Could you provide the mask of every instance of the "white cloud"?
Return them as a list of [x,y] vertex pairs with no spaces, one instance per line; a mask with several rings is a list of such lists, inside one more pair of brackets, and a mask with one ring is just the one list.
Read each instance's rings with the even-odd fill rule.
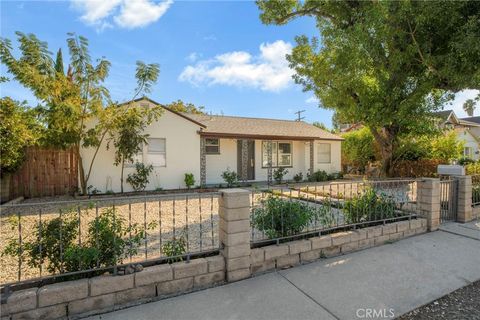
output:
[[188,61],[193,63],[194,62],[198,60],[201,56],[202,55],[196,52],[193,52],[189,54],[185,59]]
[[151,0],[72,0],[73,7],[83,13],[80,19],[89,25],[97,27],[97,31],[102,31],[103,29],[113,27],[115,25],[122,28],[132,29],[139,27],[143,27],[158,20],[169,8],[173,2],[172,0],[167,0],[157,3]]
[[262,43],[259,48],[261,54],[254,56],[244,51],[238,51],[230,52],[218,55],[211,59],[198,61],[196,64],[185,67],[179,78],[180,81],[186,81],[198,86],[204,84],[211,85],[218,84],[242,87],[249,87],[258,88],[265,91],[279,91],[288,87],[292,80],[291,78],[293,71],[288,67],[288,63],[285,56],[291,52],[292,46],[290,43],[279,40],[272,43]]
[[318,104],[319,102],[318,98],[314,96],[312,96],[310,97],[305,100],[306,103],[311,104]]

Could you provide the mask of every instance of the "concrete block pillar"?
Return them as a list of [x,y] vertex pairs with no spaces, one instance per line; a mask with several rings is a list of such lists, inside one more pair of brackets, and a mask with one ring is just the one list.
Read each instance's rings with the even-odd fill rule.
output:
[[428,231],[434,231],[438,229],[440,224],[440,180],[435,178],[422,178],[422,180],[417,182],[417,197],[418,207],[420,211],[424,216],[427,220],[427,227]]
[[250,265],[250,255],[251,251],[250,242],[250,192],[243,189],[227,189],[220,190],[221,194],[219,201],[219,224],[220,228],[219,233],[219,239],[221,247],[221,254],[225,257],[226,273],[226,278],[228,282],[236,281],[247,278],[251,276]]
[[455,178],[458,182],[458,190],[457,213],[457,221],[464,223],[473,220],[472,195],[472,180],[471,176],[455,176]]

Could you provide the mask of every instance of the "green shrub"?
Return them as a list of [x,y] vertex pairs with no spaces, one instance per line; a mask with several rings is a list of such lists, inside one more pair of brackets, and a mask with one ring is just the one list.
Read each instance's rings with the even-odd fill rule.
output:
[[480,162],[475,162],[477,163],[472,163],[465,165],[465,170],[467,175],[471,175],[480,174]]
[[166,260],[170,263],[181,261],[183,260],[181,256],[185,254],[186,252],[186,241],[185,236],[183,233],[180,237],[176,238],[174,237],[173,239],[166,242],[162,245],[162,252],[170,259]]
[[329,214],[329,210],[321,211],[316,211],[313,207],[302,202],[290,200],[286,200],[274,195],[270,195],[265,199],[260,202],[262,206],[253,210],[252,215],[252,224],[257,230],[262,231],[270,238],[275,238],[288,236],[297,234],[301,232],[312,222]]
[[469,164],[473,164],[476,162],[473,159],[465,157],[461,157],[458,161],[458,164],[464,166]]
[[303,173],[301,172],[296,174],[295,174],[293,178],[296,183],[302,182],[303,180]]
[[229,169],[228,169],[222,173],[221,176],[223,180],[227,183],[227,187],[231,187],[237,183],[238,181],[238,176],[236,172]]
[[281,184],[283,180],[283,178],[288,172],[288,170],[287,169],[282,167],[283,168],[278,168],[273,171],[273,177],[275,181],[279,184]]
[[308,174],[308,176],[307,177],[310,182],[318,182],[327,181],[329,180],[329,176],[326,172],[322,170],[318,170],[312,174]]
[[195,183],[195,179],[193,173],[185,173],[185,176],[184,181],[187,188],[190,189]]
[[382,194],[378,195],[372,188],[368,188],[364,193],[346,201],[343,208],[344,217],[347,224],[353,223],[357,223],[376,220],[387,218],[391,218],[395,216],[395,204],[394,200]]
[[149,177],[150,173],[154,170],[152,165],[146,165],[142,163],[137,162],[135,165],[135,169],[136,169],[135,173],[128,174],[128,176],[126,180],[132,187],[135,191],[141,191],[145,190],[146,187],[149,182]]
[[[86,236],[82,245],[78,245],[78,238],[79,221],[77,213],[73,210],[42,224],[42,228],[37,222],[30,237],[23,240],[21,252],[19,242],[17,237],[10,239],[1,255],[20,256],[31,268],[37,268],[44,263],[48,271],[53,273],[70,272],[89,269],[96,266],[107,267],[123,262],[126,257],[136,254],[140,245],[143,241],[145,234],[145,229],[137,224],[126,226],[125,220],[115,212],[114,208],[106,208],[92,221],[88,224]],[[18,225],[18,220],[10,222],[15,229]],[[149,223],[147,229],[155,228],[156,223]]]

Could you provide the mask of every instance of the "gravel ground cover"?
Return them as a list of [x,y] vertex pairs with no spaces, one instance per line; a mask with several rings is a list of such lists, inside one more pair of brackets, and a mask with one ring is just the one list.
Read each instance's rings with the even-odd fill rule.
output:
[[[124,220],[125,225],[134,224],[141,226],[149,225],[153,222],[155,226],[147,232],[146,241],[138,248],[138,252],[135,256],[127,257],[126,261],[138,261],[157,258],[164,255],[161,249],[165,242],[179,236],[183,233],[187,241],[188,252],[206,251],[218,248],[218,194],[200,195],[177,195],[165,197],[131,198],[118,198],[113,200],[77,201],[63,201],[59,199],[53,202],[25,202],[18,206],[3,208],[0,219],[0,252],[2,252],[10,239],[18,239],[20,234],[23,242],[31,240],[34,235],[33,230],[39,227],[39,220],[44,225],[50,220],[61,215],[73,214],[76,218],[80,212],[79,239],[85,241],[89,223],[104,210],[115,206],[116,218]],[[0,283],[17,281],[19,277],[19,265],[18,258],[6,255],[2,255],[0,264],[1,272]],[[25,263],[21,263],[21,280],[48,275],[44,267],[40,274],[40,268],[31,268]]]
[[398,318],[400,320],[434,320],[438,319],[453,320],[480,320],[480,281],[476,281],[476,282],[459,289],[426,305],[412,311]]

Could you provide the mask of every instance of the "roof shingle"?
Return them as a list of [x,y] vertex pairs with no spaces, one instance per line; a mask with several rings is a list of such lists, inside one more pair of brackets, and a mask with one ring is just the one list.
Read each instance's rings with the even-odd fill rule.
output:
[[313,139],[336,140],[343,140],[343,138],[302,121],[281,120],[260,118],[253,118],[228,116],[204,115],[186,114],[184,115],[207,126],[201,130],[201,134],[213,136],[262,138],[279,139],[291,139],[308,140]]

